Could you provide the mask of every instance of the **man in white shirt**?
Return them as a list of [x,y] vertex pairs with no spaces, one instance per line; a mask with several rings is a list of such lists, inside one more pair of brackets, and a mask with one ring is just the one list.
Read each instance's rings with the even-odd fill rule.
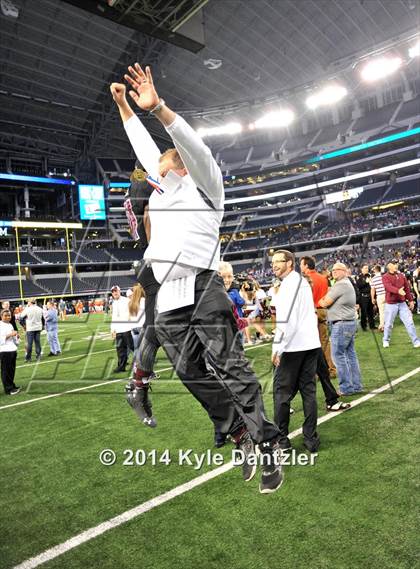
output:
[[265,417],[260,385],[244,355],[230,301],[225,291],[223,281],[217,274],[220,257],[219,231],[224,211],[224,190],[222,174],[209,149],[198,135],[181,117],[170,110],[155,90],[150,68],[144,71],[136,63],[125,77],[131,86],[130,96],[139,108],[150,113],[159,120],[173,140],[175,147],[162,154],[148,132],[136,116],[126,101],[124,84],[111,84],[111,92],[118,106],[125,129],[138,159],[148,174],[148,181],[155,189],[149,200],[149,214],[151,226],[151,239],[143,257],[151,262],[154,276],[161,285],[157,300],[158,314],[155,322],[158,338],[184,384],[202,404],[212,418],[217,418],[220,431],[231,435],[246,457],[243,467],[243,477],[248,482],[256,473],[255,461],[248,460],[255,452],[254,443],[259,444],[264,458],[260,489],[262,493],[274,492],[282,483],[281,467],[272,459],[275,454],[278,428]]
[[131,334],[132,324],[130,320],[129,310],[128,306],[129,302],[129,298],[121,295],[121,291],[119,285],[114,285],[111,290],[113,302],[112,303],[112,315],[111,330],[112,338],[116,340],[116,348],[118,359],[117,368],[112,372],[115,373],[125,372],[128,359],[129,351],[134,351],[133,339]]
[[273,343],[272,359],[275,369],[273,390],[275,421],[280,431],[279,445],[283,449],[290,449],[291,445],[288,435],[291,402],[299,390],[302,398],[304,414],[303,433],[305,446],[311,452],[316,452],[319,447],[319,438],[316,430],[317,419],[316,383],[315,378],[320,342],[316,315],[311,288],[307,280],[294,270],[296,257],[287,250],[277,250],[272,257],[272,266],[275,276],[282,281],[279,293],[275,298],[276,308],[276,332]]
[[382,272],[380,264],[373,267],[374,275],[370,282],[371,290],[371,298],[372,304],[377,306],[378,311],[379,315],[379,326],[378,328],[381,333],[384,329],[384,320],[385,298],[385,289],[382,278]]
[[19,314],[19,319],[24,325],[26,332],[26,341],[27,347],[25,359],[26,362],[31,362],[33,343],[35,343],[35,349],[37,362],[41,359],[41,343],[40,338],[43,325],[43,311],[36,303],[36,299],[33,298],[28,300],[28,303],[25,309]]

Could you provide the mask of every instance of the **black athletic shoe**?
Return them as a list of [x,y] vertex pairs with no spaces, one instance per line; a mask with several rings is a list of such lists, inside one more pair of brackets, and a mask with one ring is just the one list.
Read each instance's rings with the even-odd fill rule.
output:
[[224,446],[226,444],[227,434],[222,433],[218,431],[215,431],[214,440],[214,445],[216,448],[220,448]]
[[257,465],[256,452],[254,443],[249,433],[250,432],[245,432],[239,441],[238,445],[238,449],[242,451],[242,473],[244,481],[248,482],[255,476]]
[[315,453],[319,450],[320,444],[320,439],[317,437],[313,438],[315,439],[309,440],[304,440],[304,445],[307,450],[311,453]]
[[260,493],[273,493],[283,484],[283,476],[281,460],[282,450],[278,442],[271,441],[271,442],[260,443],[260,449],[261,453],[260,462],[262,467],[262,471],[259,489]]
[[8,395],[15,395],[19,393],[21,389],[19,386],[16,386],[16,387],[12,389],[12,390],[8,392]]
[[126,371],[125,368],[120,368],[118,367],[114,369],[112,373],[121,373]]
[[144,386],[140,388],[137,387],[134,381],[129,382],[126,386],[127,403],[134,409],[140,420],[143,424],[152,428],[157,427],[157,422],[152,413],[152,405],[148,396],[149,386]]
[[266,461],[264,455],[262,458],[263,465],[262,466],[262,471],[260,483],[259,488],[260,493],[272,493],[280,488],[284,480],[282,470],[282,466],[276,463],[279,459],[275,459],[275,455],[271,454],[271,458],[267,456],[271,453],[266,453],[267,455]]

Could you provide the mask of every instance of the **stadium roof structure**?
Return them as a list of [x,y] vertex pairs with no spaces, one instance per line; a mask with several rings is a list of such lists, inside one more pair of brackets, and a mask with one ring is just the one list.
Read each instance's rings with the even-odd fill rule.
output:
[[[217,125],[238,114],[255,120],[263,107],[286,101],[301,107],[307,95],[328,80],[338,78],[349,89],[351,102],[369,94],[392,89],[420,92],[418,58],[387,80],[368,86],[362,83],[353,66],[365,56],[387,53],[398,54],[406,59],[407,42],[415,36],[420,19],[420,4],[412,0],[364,0],[350,2],[341,0],[140,0],[36,0],[12,0],[0,13],[0,155],[43,156],[86,165],[94,156],[129,156],[131,151],[109,92],[109,84],[122,78],[127,65],[137,60],[152,67],[156,83],[170,106],[198,125]],[[168,136],[155,120],[147,118],[147,126],[164,146],[168,144]]]

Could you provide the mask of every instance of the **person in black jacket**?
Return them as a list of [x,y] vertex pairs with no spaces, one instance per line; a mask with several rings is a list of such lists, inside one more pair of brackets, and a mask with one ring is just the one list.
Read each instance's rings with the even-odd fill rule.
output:
[[367,331],[367,323],[370,329],[375,329],[373,306],[371,298],[371,288],[370,284],[371,278],[368,265],[362,265],[361,272],[357,278],[356,283],[359,293],[359,300],[361,316],[361,326],[364,331]]
[[152,411],[152,405],[149,394],[150,382],[156,376],[153,371],[157,352],[161,344],[156,336],[154,322],[154,315],[156,300],[156,296],[160,286],[154,277],[152,270],[143,260],[143,255],[150,238],[150,223],[148,213],[148,200],[153,189],[146,180],[146,174],[137,163],[135,168],[130,177],[131,184],[125,198],[124,205],[131,236],[138,246],[139,259],[134,266],[137,280],[145,291],[145,322],[140,334],[139,348],[135,353],[135,359],[133,367],[133,378],[126,386],[127,401],[134,409],[142,423],[150,427],[156,427],[157,423]]

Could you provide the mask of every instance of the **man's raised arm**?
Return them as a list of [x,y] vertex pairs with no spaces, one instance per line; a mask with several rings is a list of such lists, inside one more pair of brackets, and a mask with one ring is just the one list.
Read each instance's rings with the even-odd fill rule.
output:
[[144,72],[137,62],[133,67],[128,67],[130,75],[126,74],[125,78],[132,88],[129,93],[136,104],[143,110],[151,112],[161,123],[170,135],[180,155],[189,174],[197,186],[209,197],[216,208],[223,208],[224,194],[223,178],[219,167],[214,159],[210,150],[194,130],[185,120],[170,109],[159,97],[154,86],[150,68],[146,67]]
[[155,178],[158,176],[158,171],[159,159],[161,154],[159,149],[147,130],[133,111],[127,101],[126,96],[126,88],[124,84],[116,83],[112,83],[110,89],[114,100],[117,105],[123,124],[132,147],[138,159],[148,174]]

